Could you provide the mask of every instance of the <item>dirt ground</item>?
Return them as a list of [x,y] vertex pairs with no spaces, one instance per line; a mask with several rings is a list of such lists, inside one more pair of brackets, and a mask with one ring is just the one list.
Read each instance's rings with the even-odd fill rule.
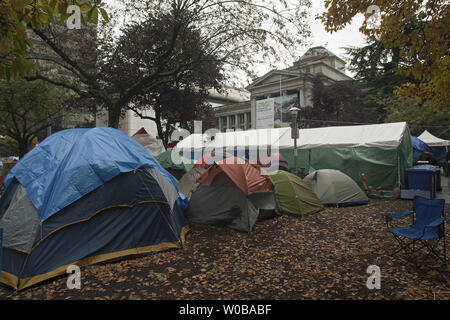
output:
[[[17,293],[8,288],[0,287],[0,299],[98,299],[102,300],[117,299],[151,299],[155,300],[166,299],[211,300],[230,299],[258,300],[363,299],[450,299],[450,267],[437,263],[431,259],[418,266],[405,260],[402,255],[390,256],[397,244],[391,234],[387,233],[383,213],[398,212],[411,209],[412,200],[372,200],[368,205],[342,208],[328,208],[321,212],[301,218],[293,216],[284,215],[277,218],[258,222],[251,234],[242,233],[225,227],[193,225],[184,247],[179,250],[163,252],[148,256],[90,267],[82,270],[81,279],[82,285],[80,290],[68,290],[66,284],[67,276],[60,277]],[[367,268],[372,265],[379,266],[381,274],[381,289],[370,290],[365,286],[368,278]],[[450,243],[450,228],[449,224],[450,205],[446,205],[447,225],[446,232],[447,248]],[[402,225],[407,225],[411,221],[407,217]]]

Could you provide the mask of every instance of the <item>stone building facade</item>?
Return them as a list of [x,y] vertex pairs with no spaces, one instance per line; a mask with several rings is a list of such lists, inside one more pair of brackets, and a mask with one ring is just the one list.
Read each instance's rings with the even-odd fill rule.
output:
[[311,105],[311,92],[313,84],[313,78],[318,75],[322,76],[326,83],[330,83],[338,81],[352,80],[345,72],[345,61],[323,47],[313,47],[306,52],[293,66],[283,70],[273,70],[267,73],[250,84],[246,89],[250,96],[249,100],[230,104],[224,105],[215,109],[218,128],[223,132],[229,129],[246,129],[256,128],[256,101],[261,100],[286,96],[297,95],[299,108]]

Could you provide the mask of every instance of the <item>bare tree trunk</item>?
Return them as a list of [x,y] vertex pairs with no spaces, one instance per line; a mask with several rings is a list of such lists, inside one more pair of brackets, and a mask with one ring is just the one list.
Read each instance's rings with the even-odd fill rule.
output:
[[113,128],[118,129],[119,127],[122,109],[122,108],[114,104],[108,107],[108,126]]
[[18,140],[19,154],[19,158],[21,158],[27,154],[29,150],[29,146],[28,142],[26,138],[22,138]]

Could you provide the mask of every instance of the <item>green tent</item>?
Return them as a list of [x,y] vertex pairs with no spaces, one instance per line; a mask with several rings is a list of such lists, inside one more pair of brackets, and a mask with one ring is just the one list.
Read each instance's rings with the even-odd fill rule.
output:
[[292,214],[301,215],[305,215],[318,212],[324,209],[324,207],[315,193],[311,190],[309,186],[297,176],[288,172],[280,170],[276,174],[268,175],[275,187],[276,200],[281,211]]
[[168,172],[172,174],[175,178],[180,179],[184,174],[192,169],[195,163],[195,161],[187,159],[181,156],[178,152],[173,152],[172,150],[168,150],[155,157],[155,158]]
[[314,172],[305,177],[304,180],[317,195],[322,203],[324,204],[338,207],[363,204],[367,204],[369,200],[367,196],[357,184],[348,176],[338,170],[328,169],[322,169]]
[[[349,176],[362,188],[364,187],[360,176],[363,172],[367,179],[367,185],[383,191],[382,197],[393,197],[397,188],[406,188],[406,177],[405,170],[413,165],[413,155],[411,137],[406,123],[383,124],[359,126],[318,128],[301,130],[300,134],[298,156],[298,172],[303,173],[302,177],[316,170],[323,169],[333,169],[338,170]],[[289,163],[292,169],[294,165],[293,149],[283,149],[279,151]]]

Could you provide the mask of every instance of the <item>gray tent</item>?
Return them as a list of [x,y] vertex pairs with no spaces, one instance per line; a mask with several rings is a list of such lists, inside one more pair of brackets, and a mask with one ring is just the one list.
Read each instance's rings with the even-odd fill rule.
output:
[[187,211],[186,216],[191,223],[207,224],[214,225],[224,225],[237,230],[247,232],[251,232],[256,221],[260,219],[272,217],[279,214],[278,213],[274,192],[264,192],[247,195],[229,178],[225,172],[221,172],[215,176],[211,182],[201,184],[196,191],[192,194]]
[[197,168],[193,168],[183,175],[183,176],[179,181],[177,185],[181,193],[183,193],[189,200],[191,197],[193,192],[197,189],[199,184],[197,180],[206,170],[206,169],[198,167]]
[[142,145],[151,155],[155,157],[165,151],[164,144],[163,146],[162,140],[147,133],[148,132],[144,129],[146,128],[142,128],[132,136],[132,138]]
[[367,204],[369,200],[367,196],[357,184],[350,177],[338,170],[328,169],[321,169],[313,172],[304,178],[305,181],[317,195],[323,204],[337,206],[345,206],[363,204]]

